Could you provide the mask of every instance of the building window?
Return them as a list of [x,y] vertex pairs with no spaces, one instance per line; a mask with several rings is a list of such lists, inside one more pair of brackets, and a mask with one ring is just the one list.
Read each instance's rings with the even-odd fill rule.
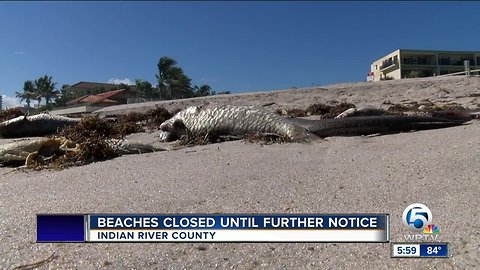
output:
[[451,65],[450,57],[442,57],[440,58],[439,59],[439,65]]

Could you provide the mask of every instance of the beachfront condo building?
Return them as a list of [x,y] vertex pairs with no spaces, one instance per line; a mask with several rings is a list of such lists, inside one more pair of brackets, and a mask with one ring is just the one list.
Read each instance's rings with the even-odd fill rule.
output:
[[367,81],[377,81],[389,79],[415,78],[418,77],[428,77],[448,74],[465,71],[467,65],[470,70],[480,69],[480,51],[446,51],[424,50],[413,50],[399,49],[373,62],[370,71],[367,76]]

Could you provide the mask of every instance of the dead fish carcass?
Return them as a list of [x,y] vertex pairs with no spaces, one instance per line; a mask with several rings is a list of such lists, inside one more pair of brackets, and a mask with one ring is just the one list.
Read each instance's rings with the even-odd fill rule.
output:
[[79,153],[80,149],[79,145],[62,137],[56,138],[45,138],[30,140],[22,140],[0,145],[0,163],[7,165],[26,165],[27,167],[34,166],[35,163],[41,161],[46,161],[52,158],[64,155],[75,155]]
[[[48,164],[60,157],[64,157],[73,160],[83,154],[84,149],[80,143],[68,139],[64,137],[54,137],[52,138],[28,139],[11,142],[6,144],[0,145],[0,163],[5,166],[16,167],[24,165],[27,167],[34,168],[40,164]],[[108,140],[107,143],[116,157],[129,154],[138,154],[155,152],[160,151],[165,151],[166,149],[147,144],[135,142],[130,142],[126,140]],[[96,159],[92,157],[94,161]]]
[[43,113],[44,114],[40,114],[32,116],[22,116],[11,119],[0,123],[0,137],[7,138],[36,137],[41,136],[50,135],[54,133],[60,128],[71,125],[77,124],[81,120],[78,119],[61,116],[52,115]]

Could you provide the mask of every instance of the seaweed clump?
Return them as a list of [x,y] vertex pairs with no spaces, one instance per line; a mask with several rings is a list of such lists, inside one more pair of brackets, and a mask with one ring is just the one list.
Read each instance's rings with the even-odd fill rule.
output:
[[112,123],[114,133],[118,134],[122,136],[125,136],[129,134],[145,131],[142,123],[145,121],[145,115],[140,113],[133,112],[123,115],[119,115],[116,120],[116,121]]
[[161,124],[165,121],[172,117],[175,112],[171,113],[166,109],[164,107],[156,106],[155,108],[148,111],[147,111],[146,115],[148,120],[148,124],[149,128],[154,129],[158,129],[160,125]]
[[149,130],[156,130],[159,128],[160,124],[172,117],[172,114],[166,109],[164,107],[156,106],[155,108],[151,109],[144,113],[133,112],[122,115],[118,115],[116,120],[114,123],[115,130],[120,134],[124,136],[132,133],[143,132]]
[[2,110],[0,112],[0,122],[6,121],[20,116],[23,116],[24,114],[21,110],[20,108],[8,108],[10,109]]
[[474,114],[470,113],[470,110],[458,104],[448,104],[440,106],[433,106],[429,107],[425,106],[422,108],[418,108],[422,111],[433,117],[437,117],[447,119],[459,120],[466,121],[477,118]]
[[177,146],[189,146],[204,145],[212,143],[217,143],[229,141],[239,140],[243,140],[244,142],[257,143],[264,145],[279,144],[284,143],[293,142],[293,140],[287,136],[277,135],[279,134],[267,133],[268,134],[251,132],[245,134],[241,136],[229,135],[205,134],[191,133],[187,131],[186,135],[182,136],[178,142]]
[[461,105],[457,104],[445,104],[447,105],[438,106],[434,106],[431,110],[431,111],[436,112],[442,111],[443,112],[449,111],[450,112],[465,112],[470,110],[466,108]]
[[102,120],[94,116],[87,116],[81,120],[78,124],[64,128],[57,134],[71,141],[78,143],[80,147],[80,151],[73,159],[69,160],[71,162],[85,164],[97,161],[103,161],[117,157],[118,155],[114,150],[111,144],[113,139],[119,139],[123,137],[123,130],[110,121]]
[[293,108],[295,109],[277,109],[277,113],[281,115],[289,116],[294,117],[304,117],[312,115],[319,115],[323,118],[334,118],[339,114],[351,108],[355,108],[356,106],[350,103],[342,102],[337,105],[333,106],[322,103],[317,103],[309,105],[306,110],[299,109]]
[[289,109],[287,110],[286,111],[286,115],[296,117],[303,117],[307,116],[307,112],[305,110],[299,109]]
[[409,106],[397,103],[390,106],[387,110],[389,112],[397,114],[403,114],[406,112],[412,111],[416,111],[416,108],[413,106]]
[[344,112],[349,109],[357,107],[355,105],[350,103],[343,102],[335,106],[332,106],[327,114],[325,114],[325,117],[328,118],[333,118]]
[[72,158],[60,160],[58,163],[62,163],[85,164],[98,161],[103,161],[120,156],[114,149],[116,141],[120,141],[128,134],[145,131],[146,128],[154,129],[158,129],[161,123],[173,116],[164,108],[158,106],[144,113],[138,113],[134,112],[118,116],[116,120],[111,120],[101,119],[95,116],[87,116],[81,120],[78,124],[72,126],[66,127],[59,131],[56,135],[64,137],[69,140],[79,144],[80,152]]
[[243,138],[244,141],[252,143],[258,143],[264,145],[278,144],[285,143],[293,142],[293,140],[287,136],[284,136],[276,134],[272,134],[252,133],[247,133]]
[[337,105],[333,106],[321,103],[312,104],[306,109],[307,115],[321,115],[323,119],[324,118],[333,118],[337,116],[339,114],[347,110],[348,109],[357,107],[355,105],[350,103],[342,102]]
[[310,115],[323,115],[329,113],[332,108],[333,107],[322,103],[317,103],[309,106],[306,110]]

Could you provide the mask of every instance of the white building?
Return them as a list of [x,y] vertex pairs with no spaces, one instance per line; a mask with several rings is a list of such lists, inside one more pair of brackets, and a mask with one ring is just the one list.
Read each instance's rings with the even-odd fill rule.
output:
[[411,50],[399,49],[373,62],[370,71],[367,76],[367,81],[377,81],[387,79],[397,79],[419,77],[427,77],[448,74],[458,72],[465,71],[465,61],[468,61],[471,70],[480,69],[480,51],[447,51],[425,50]]

